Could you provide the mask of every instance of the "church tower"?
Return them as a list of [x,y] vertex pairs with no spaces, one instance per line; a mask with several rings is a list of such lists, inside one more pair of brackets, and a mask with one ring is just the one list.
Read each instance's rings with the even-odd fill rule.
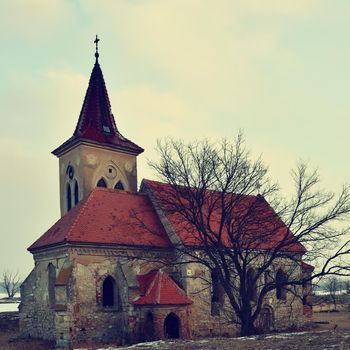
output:
[[101,68],[98,61],[99,56],[98,49],[98,37],[96,36],[95,45],[96,43],[95,63],[90,78],[85,98],[73,136],[52,152],[59,158],[60,198],[61,217],[65,214],[90,192],[94,187],[104,187],[125,190],[133,192],[137,192],[137,164],[136,157],[145,150],[122,136],[117,127],[112,111]]

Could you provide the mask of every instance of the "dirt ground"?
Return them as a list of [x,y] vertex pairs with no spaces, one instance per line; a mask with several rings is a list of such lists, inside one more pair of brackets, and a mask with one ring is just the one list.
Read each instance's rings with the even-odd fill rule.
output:
[[0,314],[0,350],[50,350],[54,348],[51,343],[39,340],[27,340],[19,339],[18,318],[18,312],[4,312]]
[[[278,333],[251,337],[237,338],[216,338],[193,340],[160,341],[149,343],[137,344],[127,347],[121,347],[105,346],[104,349],[115,350],[115,349],[122,350],[152,350],[156,349],[173,350],[253,350],[257,349],[264,350],[315,350],[334,349],[341,350],[350,349],[350,312],[346,311],[339,312],[320,312],[314,313],[313,324],[310,330],[301,332],[287,333]],[[0,313],[0,350],[50,350],[55,348],[52,343],[36,340],[28,340],[18,339],[18,313],[14,312],[8,313]],[[98,347],[80,347],[80,349],[103,349],[102,345]]]

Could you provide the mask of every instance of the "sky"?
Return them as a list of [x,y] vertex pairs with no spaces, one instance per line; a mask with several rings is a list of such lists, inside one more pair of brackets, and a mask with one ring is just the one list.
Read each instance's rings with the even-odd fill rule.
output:
[[138,159],[139,183],[142,178],[155,178],[147,164],[147,159],[155,159],[156,139],[170,136],[187,141],[206,137],[214,141],[223,138],[233,139],[240,130],[244,131],[247,146],[254,156],[261,156],[287,195],[291,189],[290,171],[300,159],[319,169],[325,189],[337,191],[349,180],[350,82],[350,2],[346,0],[124,0],[49,0],[0,0],[0,162],[1,223],[0,240],[0,272],[6,269],[19,271],[24,278],[33,267],[33,260],[26,248],[59,219],[58,159],[49,153],[72,135],[78,118],[94,61],[94,38],[97,33],[100,38],[100,61],[118,127],[122,134],[146,149]]

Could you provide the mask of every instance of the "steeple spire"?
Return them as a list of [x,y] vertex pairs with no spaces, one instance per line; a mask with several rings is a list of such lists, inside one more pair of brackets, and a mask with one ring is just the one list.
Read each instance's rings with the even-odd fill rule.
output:
[[88,87],[79,117],[76,128],[72,137],[59,147],[52,152],[54,154],[58,156],[80,141],[90,142],[95,144],[104,145],[117,149],[121,151],[137,155],[143,152],[143,149],[131,141],[121,135],[116,125],[114,117],[111,110],[111,107],[102,71],[98,59],[99,58],[98,47],[99,39],[97,35],[94,41],[96,47],[95,56],[96,60],[91,74]]

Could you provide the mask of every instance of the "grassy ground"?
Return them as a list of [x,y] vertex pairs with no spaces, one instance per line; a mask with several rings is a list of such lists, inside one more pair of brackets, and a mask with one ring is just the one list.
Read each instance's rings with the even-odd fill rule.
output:
[[[215,338],[196,340],[159,341],[147,344],[147,343],[124,348],[108,347],[106,349],[113,349],[152,350],[156,349],[173,350],[251,350],[259,349],[260,350],[300,350],[304,349],[311,350],[335,349],[340,350],[350,349],[350,312],[343,308],[343,311],[337,312],[320,312],[314,313],[314,324],[311,331],[294,333],[284,333],[242,338]],[[48,342],[37,340],[24,340],[18,339],[18,313],[0,313],[0,350],[49,350],[54,349],[54,346]],[[102,347],[95,347],[89,349],[101,349]]]

